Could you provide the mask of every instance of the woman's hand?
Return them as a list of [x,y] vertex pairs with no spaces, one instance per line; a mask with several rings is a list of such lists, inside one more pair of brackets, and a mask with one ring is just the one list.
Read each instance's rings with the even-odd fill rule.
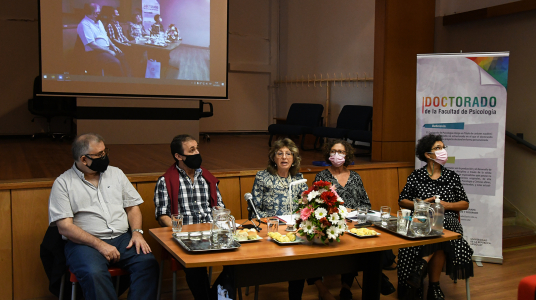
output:
[[433,203],[435,200],[436,199],[435,196],[433,196],[431,197],[424,200],[424,201],[429,203]]

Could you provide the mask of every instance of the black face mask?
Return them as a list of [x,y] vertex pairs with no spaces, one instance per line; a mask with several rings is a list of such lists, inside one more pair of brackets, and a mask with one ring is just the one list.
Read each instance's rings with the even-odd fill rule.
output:
[[202,161],[201,155],[199,154],[196,154],[192,155],[185,155],[186,157],[187,158],[183,160],[184,164],[189,168],[194,170],[200,168]]
[[90,169],[97,172],[104,172],[106,171],[109,164],[109,159],[108,155],[107,155],[102,158],[97,158],[93,159],[87,156],[85,157],[92,161],[92,164],[87,166]]

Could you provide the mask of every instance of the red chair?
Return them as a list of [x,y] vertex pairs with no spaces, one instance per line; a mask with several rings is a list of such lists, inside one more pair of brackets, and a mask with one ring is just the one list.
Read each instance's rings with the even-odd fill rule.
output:
[[[116,293],[119,297],[119,292],[120,276],[129,274],[129,272],[117,267],[110,267],[108,270],[110,274],[112,277],[116,277]],[[76,298],[76,284],[78,281],[75,275],[69,270],[70,277],[69,278],[70,283],[71,281],[72,287],[71,300],[75,300]],[[64,273],[61,283],[60,291],[59,300],[62,300],[63,298],[64,284],[65,280],[64,279],[65,275]]]
[[518,288],[518,300],[536,300],[536,275],[532,275],[524,278],[520,281]]

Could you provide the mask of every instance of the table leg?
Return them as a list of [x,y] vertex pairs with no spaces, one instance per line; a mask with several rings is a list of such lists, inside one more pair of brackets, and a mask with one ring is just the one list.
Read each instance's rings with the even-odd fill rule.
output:
[[364,253],[361,261],[362,265],[363,273],[363,282],[362,299],[379,300],[380,298],[381,275],[382,273],[382,251],[374,252]]

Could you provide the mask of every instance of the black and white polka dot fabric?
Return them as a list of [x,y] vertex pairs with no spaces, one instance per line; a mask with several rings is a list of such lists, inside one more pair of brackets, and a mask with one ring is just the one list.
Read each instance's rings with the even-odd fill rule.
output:
[[[398,268],[397,272],[399,287],[399,295],[408,288],[406,281],[413,268],[414,262],[422,257],[426,256],[438,250],[444,250],[446,255],[446,274],[453,279],[464,279],[473,276],[473,266],[472,259],[473,251],[465,239],[461,238],[456,240],[434,244],[422,246],[403,248],[399,249],[398,264]],[[438,179],[434,180],[430,178],[425,165],[423,168],[413,171],[408,178],[405,186],[399,197],[399,201],[406,199],[412,201],[416,198],[425,199],[438,195],[442,201],[448,202],[469,201],[462,185],[458,174],[444,167],[441,168],[442,174]],[[463,229],[459,221],[457,212],[451,211],[445,211],[444,228],[463,235]]]

